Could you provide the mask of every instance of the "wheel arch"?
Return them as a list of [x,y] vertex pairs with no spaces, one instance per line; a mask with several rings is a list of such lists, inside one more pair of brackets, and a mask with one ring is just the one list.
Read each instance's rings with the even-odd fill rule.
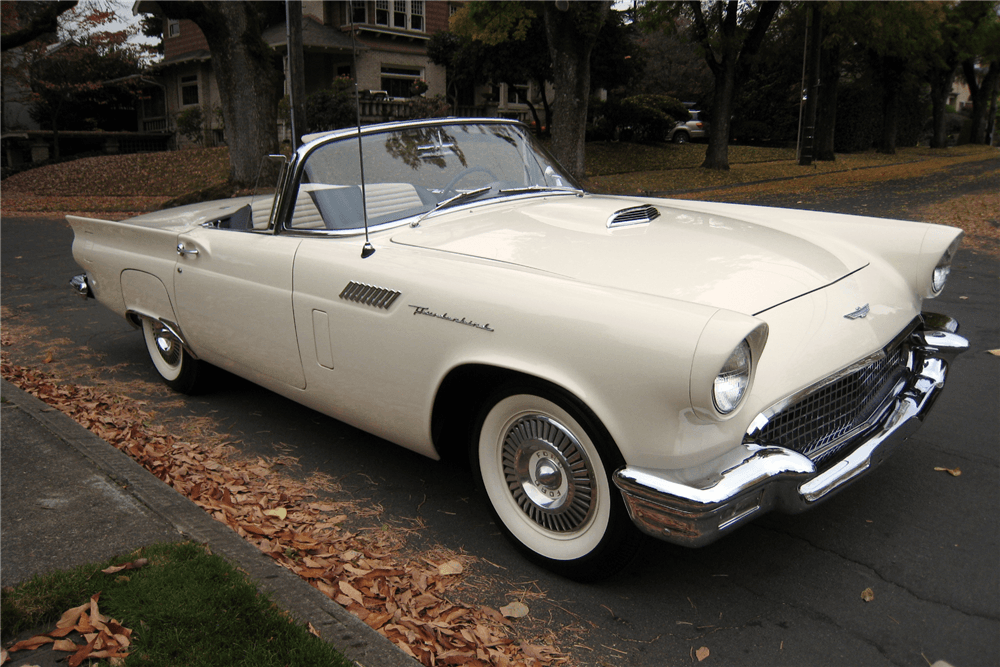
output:
[[431,419],[431,431],[433,443],[441,458],[467,461],[473,430],[487,399],[502,386],[517,383],[543,388],[569,402],[587,416],[593,428],[600,429],[600,436],[606,439],[621,455],[621,451],[600,419],[591,408],[572,391],[554,382],[526,372],[482,363],[467,363],[454,368],[448,373],[440,384],[434,400]]

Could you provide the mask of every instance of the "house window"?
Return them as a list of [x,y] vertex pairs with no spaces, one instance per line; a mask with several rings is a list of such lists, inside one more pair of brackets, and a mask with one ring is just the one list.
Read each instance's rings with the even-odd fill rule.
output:
[[410,0],[410,30],[423,31],[424,29],[424,2],[421,0]]
[[390,0],[376,0],[375,9],[375,23],[378,25],[389,26],[389,15],[390,17],[389,4]]
[[182,106],[199,105],[199,96],[198,75],[190,75],[180,77],[180,84],[181,102]]
[[527,102],[529,89],[527,85],[511,85],[507,84],[507,100],[508,104],[522,104]]
[[351,22],[355,24],[367,22],[367,3],[363,0],[352,0],[351,5]]
[[170,19],[168,22],[168,28],[167,33],[168,37],[176,37],[180,35],[180,24],[179,20],[174,20]]
[[410,90],[411,84],[422,77],[422,70],[418,68],[412,68],[392,66],[382,66],[381,71],[381,88],[387,92],[389,97],[405,98],[411,95]]
[[[350,5],[351,9],[351,22],[355,24],[372,23],[376,25],[402,30],[425,31],[425,2],[421,0],[376,0],[372,3],[361,0],[352,0]],[[371,4],[374,10],[374,17],[369,17],[368,10]]]

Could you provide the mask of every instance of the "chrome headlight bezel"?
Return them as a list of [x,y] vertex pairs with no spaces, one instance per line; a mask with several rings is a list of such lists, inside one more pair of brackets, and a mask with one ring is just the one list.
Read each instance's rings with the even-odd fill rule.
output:
[[751,382],[753,367],[753,353],[748,339],[743,339],[733,350],[720,370],[712,385],[712,398],[715,409],[722,415],[729,415],[739,408],[746,396]]
[[[946,285],[954,259],[963,236],[960,231],[950,241],[946,249],[941,253],[936,262],[932,265],[933,259],[927,258],[921,269],[921,275],[917,278],[921,284],[920,288],[924,298],[935,298],[942,293]],[[951,228],[944,228],[950,231],[958,231]]]
[[959,243],[959,239],[956,239],[949,247],[941,257],[932,272],[930,285],[931,289],[931,295],[936,296],[940,294],[946,285],[951,269],[951,265]]

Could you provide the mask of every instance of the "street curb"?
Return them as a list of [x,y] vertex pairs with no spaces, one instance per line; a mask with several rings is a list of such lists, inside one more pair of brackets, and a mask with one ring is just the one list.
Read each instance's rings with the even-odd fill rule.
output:
[[362,667],[413,667],[420,663],[406,655],[389,640],[290,571],[282,567],[223,524],[213,519],[192,501],[175,491],[127,455],[83,427],[67,415],[4,380],[0,380],[3,397],[45,426],[57,437],[73,447],[94,464],[113,481],[190,540],[209,546],[213,553],[224,557],[245,572],[262,592],[269,594],[275,602],[302,623],[310,622],[322,638]]

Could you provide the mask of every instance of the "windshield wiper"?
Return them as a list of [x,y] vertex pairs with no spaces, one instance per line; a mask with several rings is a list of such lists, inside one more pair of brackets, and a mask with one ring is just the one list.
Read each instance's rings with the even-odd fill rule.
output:
[[411,227],[419,226],[422,221],[435,212],[453,205],[459,204],[466,200],[484,193],[492,189],[490,185],[470,191],[463,192],[442,201],[429,210],[422,214],[418,219],[411,223]]
[[549,186],[533,185],[514,188],[503,189],[499,190],[499,194],[516,194],[532,192],[543,192],[547,191],[566,192],[584,194],[583,190],[567,186]]

